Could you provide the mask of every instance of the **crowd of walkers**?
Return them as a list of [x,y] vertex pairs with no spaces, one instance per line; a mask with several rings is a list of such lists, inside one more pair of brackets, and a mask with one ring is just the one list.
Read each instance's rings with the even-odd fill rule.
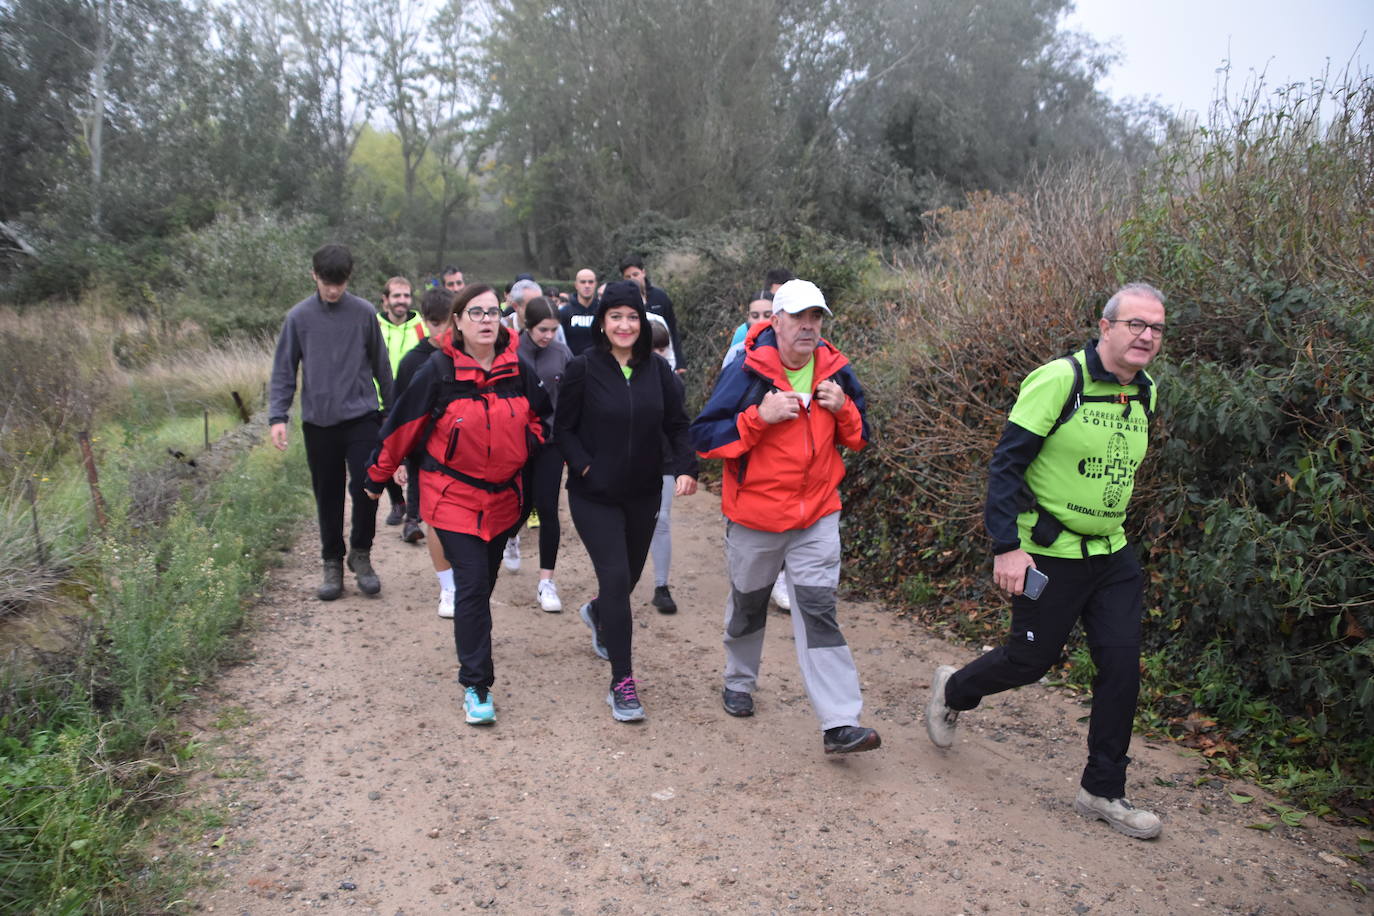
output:
[[[669,585],[672,500],[696,493],[699,459],[721,459],[725,560],[730,586],[724,611],[721,707],[731,717],[753,716],[770,602],[790,614],[798,664],[828,753],[849,754],[881,747],[878,731],[860,724],[863,702],[857,665],[837,619],[843,450],[862,450],[870,439],[864,391],[854,366],[821,333],[834,314],[818,286],[776,268],[751,297],[700,415],[690,418],[684,404],[682,328],[670,299],[633,254],[620,263],[620,277],[599,288],[594,270],[578,270],[571,294],[520,276],[501,292],[449,266],[423,291],[416,311],[410,281],[393,276],[382,287],[379,307],[347,292],[354,264],[347,247],[326,244],[312,258],[315,292],[287,312],[274,359],[270,397],[271,439],[285,450],[289,414],[299,386],[300,420],[318,513],[323,574],[316,596],[328,602],[343,595],[345,565],[363,594],[378,595],[383,585],[371,561],[379,500],[389,494],[388,524],[429,549],[439,587],[438,616],[452,619],[465,722],[479,727],[497,721],[491,597],[501,568],[519,569],[521,529],[537,539],[539,573],[532,601],[549,614],[564,610],[555,577],[560,541],[560,491],[566,487],[569,515],[596,573],[596,596],[578,608],[596,655],[610,663],[606,700],[615,721],[640,722],[647,714],[634,663],[632,595],[651,555],[654,567],[653,607],[667,615],[679,610]],[[958,715],[993,693],[1036,681],[1057,658],[1072,627],[1081,620],[1099,669],[1088,756],[1075,809],[1133,837],[1156,837],[1160,820],[1125,800],[1126,755],[1138,681],[1142,573],[1120,531],[1154,407],[1152,380],[1144,373],[1164,334],[1162,293],[1134,283],[1111,297],[1099,322],[1100,338],[1028,376],[993,460],[986,521],[994,539],[994,583],[1014,599],[1012,626],[1006,645],[963,668],[939,667],[925,708],[929,737],[940,748],[954,745]],[[345,546],[344,491],[353,498]]]

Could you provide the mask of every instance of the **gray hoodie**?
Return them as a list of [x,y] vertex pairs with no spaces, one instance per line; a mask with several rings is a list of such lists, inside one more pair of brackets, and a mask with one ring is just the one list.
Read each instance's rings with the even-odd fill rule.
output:
[[337,303],[325,303],[316,292],[291,308],[286,317],[275,350],[270,388],[269,423],[286,422],[295,392],[298,367],[301,380],[301,420],[312,425],[331,426],[354,420],[378,410],[378,391],[389,408],[392,394],[392,375],[374,305],[346,291]]

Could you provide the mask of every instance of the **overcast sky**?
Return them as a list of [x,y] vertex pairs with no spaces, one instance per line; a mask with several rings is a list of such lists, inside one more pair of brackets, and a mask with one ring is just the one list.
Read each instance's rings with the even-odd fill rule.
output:
[[1218,84],[1218,70],[1229,58],[1232,99],[1250,77],[1266,70],[1265,86],[1274,87],[1319,76],[1330,62],[1333,78],[1354,57],[1354,70],[1369,70],[1374,62],[1374,0],[1160,0],[1075,0],[1076,10],[1065,23],[1102,41],[1113,41],[1123,57],[1101,86],[1112,98],[1153,96],[1172,110],[1207,112]]

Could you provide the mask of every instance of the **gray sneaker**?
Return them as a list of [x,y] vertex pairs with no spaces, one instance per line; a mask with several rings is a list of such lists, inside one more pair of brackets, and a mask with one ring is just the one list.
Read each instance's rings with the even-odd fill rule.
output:
[[582,620],[592,630],[592,643],[595,654],[603,660],[609,660],[609,654],[599,636],[592,606],[594,602],[587,602],[579,608],[579,613]]
[[347,563],[350,570],[354,572],[359,590],[368,595],[377,595],[381,589],[380,581],[370,562],[370,551],[362,550],[354,550],[348,556]]
[[953,666],[945,665],[937,668],[933,676],[930,694],[926,707],[926,727],[929,738],[937,747],[948,748],[954,743],[955,733],[959,712],[946,706],[945,693],[947,681],[958,669]]
[[318,599],[324,601],[332,601],[341,597],[343,590],[343,561],[339,559],[324,559],[323,564],[323,577],[322,582],[317,588],[316,594]]
[[1160,818],[1151,812],[1136,808],[1125,798],[1111,799],[1094,795],[1080,787],[1074,802],[1074,808],[1080,815],[1105,821],[1116,830],[1128,836],[1139,839],[1150,839],[1158,836],[1162,828]]

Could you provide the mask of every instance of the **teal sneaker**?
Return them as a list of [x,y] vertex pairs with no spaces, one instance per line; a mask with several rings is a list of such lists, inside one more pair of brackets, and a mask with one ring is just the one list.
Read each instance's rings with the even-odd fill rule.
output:
[[489,689],[469,686],[465,689],[463,705],[467,724],[480,726],[495,724],[496,716],[493,702]]

